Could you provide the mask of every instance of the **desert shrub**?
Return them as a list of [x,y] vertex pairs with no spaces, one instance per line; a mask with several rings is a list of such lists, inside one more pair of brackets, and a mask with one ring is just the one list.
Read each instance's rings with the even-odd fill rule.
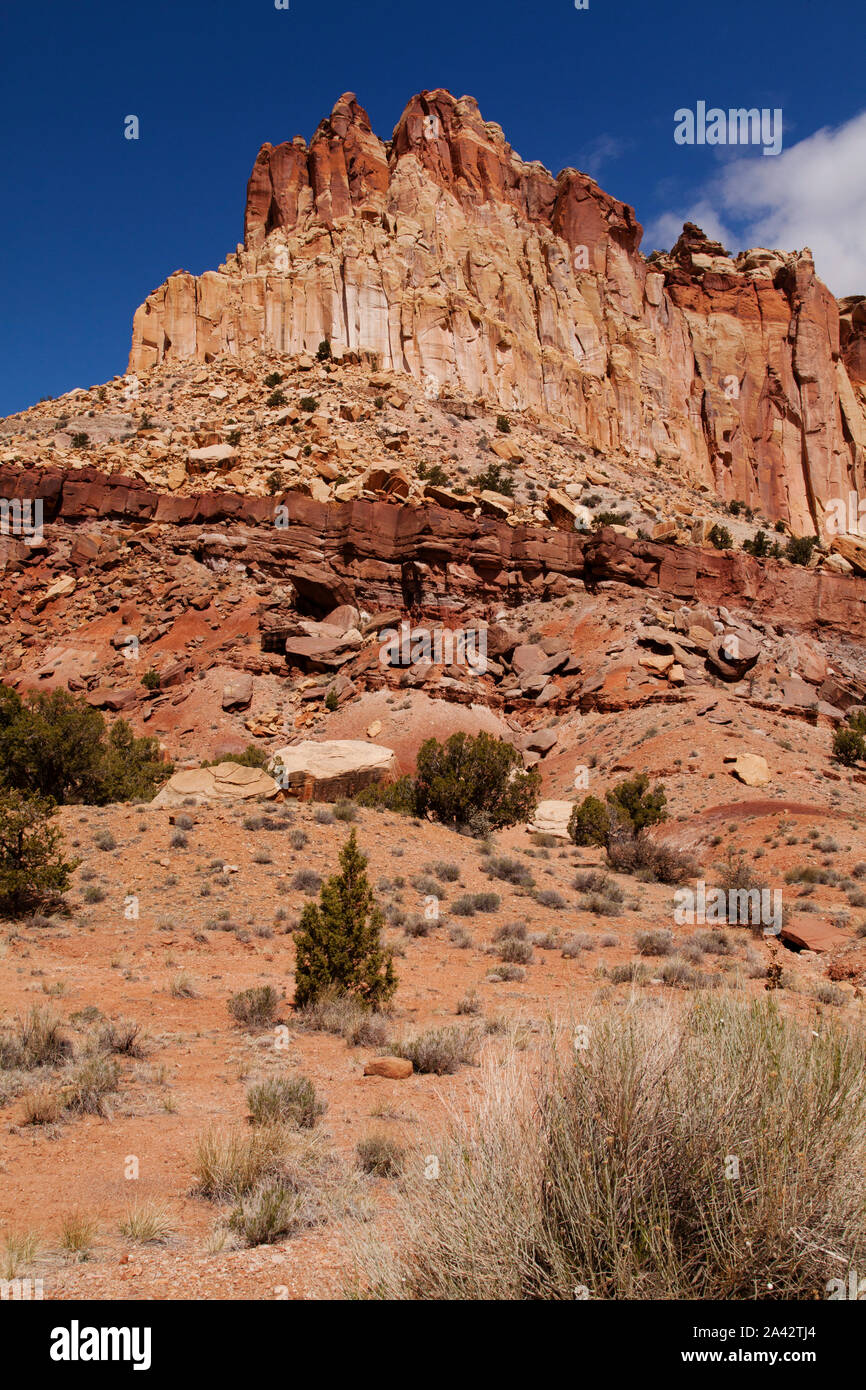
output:
[[818,537],[795,537],[791,536],[788,541],[785,548],[785,556],[792,563],[797,565],[808,566],[811,560],[814,549],[818,541]]
[[441,1075],[455,1073],[462,1064],[474,1064],[477,1060],[481,1039],[478,1029],[458,1026],[451,1026],[443,1028],[427,1030],[414,1038],[391,1044],[389,1051],[393,1054],[412,1061],[416,1071]]
[[357,847],[356,833],[353,829],[340,854],[340,871],[322,886],[319,904],[311,903],[305,905],[296,937],[295,1006],[301,1008],[325,994],[345,993],[355,997],[364,1005],[374,1007],[387,1003],[398,986],[391,952],[382,947],[380,936],[383,919],[366,874],[366,858]]
[[344,799],[337,802],[333,809],[333,815],[336,820],[345,823],[350,823],[357,820],[358,814],[357,808],[353,801]]
[[529,888],[534,887],[534,879],[527,866],[515,858],[508,856],[499,857],[492,855],[487,858],[485,865],[485,871],[489,877],[494,877],[512,884]]
[[511,429],[510,421],[508,417],[500,413],[497,417],[497,430],[502,433],[510,433]]
[[304,869],[294,875],[291,886],[295,891],[301,891],[310,896],[314,895],[320,890],[322,882],[321,878],[314,870]]
[[267,398],[267,405],[271,408],[277,408],[286,405],[286,397],[284,392],[278,389],[274,389]]
[[613,916],[621,915],[624,898],[624,891],[609,874],[598,871],[584,871],[577,874],[575,878],[575,886],[583,892],[577,903],[578,909],[598,915]]
[[235,1021],[247,1027],[266,1027],[274,1021],[280,1004],[280,994],[273,986],[266,985],[253,987],[237,993],[230,998],[227,1004],[228,1011]]
[[141,684],[151,691],[159,688],[160,684],[160,677],[158,672],[153,669],[146,670],[141,678]]
[[15,790],[0,791],[0,912],[17,915],[44,904],[50,904],[66,891],[77,862],[63,859],[61,831],[51,822],[56,810],[52,799]]
[[510,497],[514,495],[514,481],[504,469],[501,462],[491,462],[474,480],[475,486],[481,491],[491,491]]
[[473,911],[485,913],[490,913],[498,911],[501,903],[500,895],[492,892],[479,892],[470,895]]
[[415,781],[416,814],[456,827],[469,825],[474,815],[484,814],[493,828],[500,828],[530,820],[537,803],[541,780],[537,771],[523,772],[521,754],[511,745],[484,732],[474,736],[459,731],[442,744],[436,739],[426,740],[419,748]]
[[[804,1300],[820,1296],[827,1280],[846,1268],[862,1268],[866,1251],[866,1217],[859,1178],[866,1133],[866,1081],[861,1067],[863,1036],[825,1021],[817,1034],[782,1014],[769,998],[747,1004],[726,996],[703,996],[683,1012],[649,1013],[633,1007],[599,1016],[591,1050],[581,1054],[581,1066],[562,1066],[554,1048],[542,1073],[516,1054],[489,1067],[472,1108],[439,1147],[440,1175],[435,1185],[410,1172],[401,1198],[403,1222],[396,1254],[383,1263],[381,1245],[370,1243],[363,1267],[378,1297],[420,1300],[573,1300],[575,1286],[607,1299]],[[725,1181],[724,1155],[739,1158],[739,1181]]]
[[575,804],[568,823],[568,834],[574,844],[581,846],[603,846],[607,840],[610,818],[609,808],[599,798],[589,795],[579,804]]
[[378,810],[390,810],[401,814],[413,816],[417,813],[414,780],[407,774],[390,783],[375,783],[361,790],[355,798],[357,805]]
[[99,1047],[106,1052],[136,1058],[143,1058],[145,1050],[141,1036],[141,1025],[131,1020],[120,1020],[116,1022],[106,1022],[99,1035]]
[[673,948],[671,931],[665,930],[654,930],[645,932],[638,932],[636,936],[636,949],[641,956],[665,956],[671,954]]
[[625,827],[618,827],[609,839],[607,847],[607,858],[611,868],[621,872],[637,875],[647,880],[669,884],[677,884],[697,873],[697,866],[691,856],[662,841],[654,841],[645,830],[635,835]]
[[733,543],[731,534],[728,528],[717,523],[715,523],[711,528],[708,534],[708,539],[715,548],[721,550],[730,549]]
[[524,941],[528,940],[529,935],[527,925],[523,922],[517,921],[505,924],[495,929],[493,936],[494,942],[500,941],[506,938],[511,937]]
[[274,371],[264,378],[264,385],[272,389],[280,385],[283,380],[283,376],[278,372]]
[[642,983],[647,977],[646,967],[639,961],[632,961],[615,965],[609,970],[609,978],[613,984],[636,983]]
[[422,461],[418,463],[417,471],[418,477],[424,481],[435,486],[448,487],[450,481],[449,476],[439,463],[429,465]]
[[459,865],[451,861],[437,861],[433,864],[428,866],[429,872],[433,873],[441,882],[457,882],[460,878],[460,869]]
[[474,895],[470,894],[462,894],[453,900],[450,906],[450,910],[453,915],[470,917],[474,915],[476,910],[474,900]]
[[498,948],[498,956],[501,961],[513,964],[529,964],[533,958],[533,948],[529,941],[510,936],[502,938]]
[[650,791],[648,774],[642,773],[625,780],[607,792],[606,799],[617,817],[628,822],[635,834],[644,829],[665,819],[667,814],[665,810],[666,797],[663,786],[659,784]]
[[267,1179],[252,1190],[239,1196],[228,1219],[228,1225],[250,1248],[272,1243],[313,1223],[302,1195],[280,1174]]
[[704,974],[693,968],[692,964],[679,957],[672,957],[665,960],[659,970],[659,977],[666,986],[677,988],[692,989],[709,985],[711,981],[717,980],[718,976]]
[[332,357],[332,352],[329,340],[326,338],[319,343],[317,351],[317,359],[320,361],[329,361]]
[[835,730],[832,747],[833,757],[844,766],[854,766],[866,757],[866,742],[861,733],[852,728],[843,726]]
[[317,399],[311,396],[305,396],[300,398],[299,402],[299,406],[302,411],[311,414],[317,409],[318,405]]
[[256,1124],[290,1123],[302,1128],[312,1128],[327,1109],[327,1104],[318,1098],[314,1084],[307,1077],[299,1076],[289,1078],[279,1077],[271,1078],[250,1088],[247,1094],[251,1123]]
[[566,900],[558,891],[550,889],[537,890],[534,895],[536,902],[543,907],[557,911],[563,910],[566,906]]
[[403,928],[405,935],[411,938],[418,938],[428,936],[436,923],[420,913],[412,913],[407,918]]
[[715,955],[728,955],[734,952],[734,948],[726,934],[719,929],[709,929],[695,932],[690,940],[690,944],[694,946],[699,952]]
[[383,1177],[398,1177],[403,1170],[405,1161],[405,1148],[396,1140],[384,1133],[373,1133],[361,1139],[356,1146],[356,1154],[359,1167],[365,1172]]
[[497,965],[486,977],[489,983],[523,981],[526,977],[526,971],[523,966],[508,962]]
[[[242,752],[231,755],[230,761],[245,766],[266,769],[271,761],[270,756],[261,748],[253,744],[248,744]],[[203,767],[215,766],[227,759],[221,758],[216,760],[205,760],[199,765]]]
[[61,802],[101,804],[114,801],[151,797],[160,783],[173,772],[173,765],[162,760],[155,738],[136,738],[126,720],[119,719],[107,731],[104,716],[87,704],[86,699],[62,690],[29,694],[23,698],[10,688],[0,685],[0,778],[6,787]]

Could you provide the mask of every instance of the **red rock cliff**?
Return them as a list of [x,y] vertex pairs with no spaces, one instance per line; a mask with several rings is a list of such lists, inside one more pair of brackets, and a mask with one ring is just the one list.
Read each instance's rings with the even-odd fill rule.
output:
[[252,348],[290,354],[313,350],[328,336],[335,355],[347,350],[376,353],[383,368],[407,371],[436,393],[442,387],[484,397],[507,411],[531,410],[567,421],[581,443],[644,465],[660,456],[689,479],[756,506],[801,534],[817,530],[830,501],[866,487],[866,313],[862,298],[836,302],[818,278],[809,252],[747,251],[733,260],[690,225],[670,254],[646,260],[638,251],[642,230],[631,207],[606,195],[590,177],[569,168],[555,178],[538,162],[526,163],[510,148],[499,126],[483,119],[474,100],[438,90],[412,97],[387,144],[378,138],[353,93],[342,96],[308,145],[302,138],[260,150],[248,184],[243,243],[215,273],[172,275],[135,313],[130,369],[143,372],[169,358],[202,359]]

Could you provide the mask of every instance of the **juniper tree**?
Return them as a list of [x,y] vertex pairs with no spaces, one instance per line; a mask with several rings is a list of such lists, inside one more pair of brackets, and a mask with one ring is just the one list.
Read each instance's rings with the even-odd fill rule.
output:
[[8,790],[0,790],[0,911],[14,915],[39,904],[58,898],[69,886],[70,876],[79,861],[65,861],[62,855],[62,838],[60,830],[50,822],[57,808],[51,799]]
[[366,873],[366,856],[358,849],[354,828],[340,853],[340,872],[330,877],[321,889],[319,903],[308,903],[303,910],[296,939],[295,1007],[303,1007],[330,993],[350,995],[366,1006],[380,1007],[389,1001],[397,987],[392,954],[382,946],[380,934],[384,919],[376,903]]

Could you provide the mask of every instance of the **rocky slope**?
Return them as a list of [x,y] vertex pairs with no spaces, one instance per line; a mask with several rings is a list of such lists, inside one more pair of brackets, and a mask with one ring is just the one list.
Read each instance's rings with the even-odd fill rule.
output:
[[244,357],[250,350],[297,355],[329,339],[336,355],[367,354],[383,369],[409,373],[430,395],[457,390],[506,411],[526,412],[568,423],[576,445],[604,452],[633,470],[666,461],[686,480],[761,509],[799,534],[820,531],[829,503],[863,487],[866,464],[866,300],[836,301],[817,277],[809,250],[788,254],[758,249],[732,259],[690,225],[670,254],[644,259],[639,250],[642,231],[633,211],[576,169],[564,169],[555,179],[539,162],[525,162],[510,148],[499,126],[483,119],[474,100],[438,90],[413,97],[387,143],[377,138],[353,93],[341,97],[308,146],[301,137],[259,151],[248,185],[243,242],[218,270],[196,277],[179,270],[151,295],[135,315],[130,370],[143,373],[160,364]]

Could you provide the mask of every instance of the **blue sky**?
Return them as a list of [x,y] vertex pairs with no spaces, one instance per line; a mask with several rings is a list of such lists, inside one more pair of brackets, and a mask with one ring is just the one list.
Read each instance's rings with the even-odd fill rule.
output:
[[[215,268],[240,239],[246,180],[259,145],[311,133],[342,91],[355,91],[379,136],[388,137],[410,95],[435,86],[473,95],[525,159],[539,158],[555,172],[570,164],[590,171],[608,191],[634,205],[646,229],[643,250],[671,243],[685,215],[696,215],[733,250],[751,244],[812,245],[820,272],[838,295],[866,290],[866,90],[856,79],[866,38],[864,6],[790,0],[783,6],[735,1],[702,9],[690,1],[589,0],[589,10],[576,11],[572,0],[426,0],[406,5],[393,0],[290,0],[289,11],[276,10],[272,0],[154,0],[144,4],[6,0],[0,31],[0,114],[5,139],[0,188],[2,204],[0,415],[125,370],[134,309],[172,270]],[[783,154],[674,144],[674,111],[703,99],[710,106],[783,108]],[[140,140],[125,141],[122,122],[129,113],[140,118]]]

